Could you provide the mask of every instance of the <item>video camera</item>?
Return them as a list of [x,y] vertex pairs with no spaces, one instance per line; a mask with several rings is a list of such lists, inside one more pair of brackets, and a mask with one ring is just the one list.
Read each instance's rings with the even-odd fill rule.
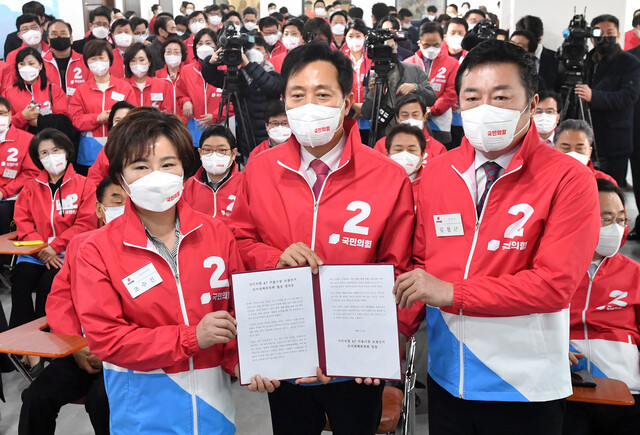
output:
[[254,37],[249,35],[243,34],[236,30],[235,25],[230,21],[226,21],[218,32],[218,44],[222,49],[219,58],[222,63],[228,67],[239,66],[242,62],[242,51],[243,45],[247,42],[254,43]]
[[562,44],[557,53],[557,57],[568,71],[580,72],[581,76],[586,56],[589,51],[587,41],[592,37],[596,38],[602,36],[601,29],[596,27],[592,28],[588,26],[583,14],[576,14],[570,22],[568,28],[563,31],[563,35],[565,39]]
[[507,31],[500,29],[489,19],[485,18],[478,22],[475,27],[466,34],[463,39],[461,45],[463,49],[469,51],[475,47],[480,43],[487,40],[507,40]]
[[392,47],[386,44],[386,41],[392,39],[397,42],[406,41],[407,39],[407,33],[402,31],[396,31],[389,29],[373,29],[368,32],[366,40],[366,49],[367,55],[375,65],[376,64],[397,62],[397,58],[393,53]]

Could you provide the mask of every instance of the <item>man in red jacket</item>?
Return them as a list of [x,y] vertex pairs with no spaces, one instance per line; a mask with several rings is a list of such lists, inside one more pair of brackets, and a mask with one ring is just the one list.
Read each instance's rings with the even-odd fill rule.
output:
[[[356,122],[345,117],[353,103],[351,62],[341,51],[334,51],[324,42],[314,41],[290,51],[284,62],[282,70],[283,92],[289,125],[294,135],[287,141],[252,158],[246,168],[242,187],[234,208],[230,225],[236,237],[241,255],[248,270],[268,269],[309,265],[315,273],[321,264],[393,263],[398,273],[408,268],[413,224],[413,201],[410,183],[405,171],[385,156],[361,144]],[[299,379],[293,382],[266,381],[252,385],[252,389],[268,390],[274,434],[321,434],[327,416],[335,433],[371,435],[375,433],[380,421],[383,384],[378,381],[341,379],[331,382],[318,370],[318,377]]]
[[423,177],[431,182],[420,184],[416,209],[417,221],[414,242],[415,270],[399,276],[394,289],[400,309],[411,308],[400,315],[402,333],[410,336],[426,313],[429,344],[429,424],[431,433],[480,434],[510,433],[527,434],[561,434],[565,398],[573,392],[567,367],[569,312],[570,299],[587,269],[598,238],[600,222],[596,184],[592,173],[583,165],[541,143],[532,119],[537,105],[535,65],[527,53],[515,45],[496,40],[482,42],[467,54],[455,78],[465,135],[460,146],[431,161],[423,170]]
[[[102,372],[102,362],[86,347],[69,356],[62,358],[54,359],[22,394],[22,404],[18,429],[19,434],[54,434],[57,414],[62,406],[85,397],[85,407],[90,417],[95,433],[99,435],[109,434],[109,410]],[[65,263],[53,281],[46,305],[47,318],[52,331],[58,334],[83,336],[82,328],[75,306],[77,298],[74,292],[77,288],[73,281],[76,258],[79,246],[93,233],[89,231],[74,237],[67,247]],[[123,213],[126,195],[122,188],[106,178],[97,187],[95,208],[99,228]]]

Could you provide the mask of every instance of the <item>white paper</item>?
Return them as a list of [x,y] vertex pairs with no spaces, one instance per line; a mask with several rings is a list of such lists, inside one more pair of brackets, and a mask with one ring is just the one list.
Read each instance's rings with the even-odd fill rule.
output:
[[327,376],[366,377],[385,379],[400,379],[400,367],[399,344],[395,298],[392,292],[394,281],[393,265],[333,265],[319,267],[319,275],[325,346]]
[[319,364],[316,331],[312,275],[309,267],[303,268],[282,269],[233,275],[234,306],[237,320],[240,376],[241,384],[251,383],[251,377],[258,374],[269,379],[292,379],[316,375],[316,368]]

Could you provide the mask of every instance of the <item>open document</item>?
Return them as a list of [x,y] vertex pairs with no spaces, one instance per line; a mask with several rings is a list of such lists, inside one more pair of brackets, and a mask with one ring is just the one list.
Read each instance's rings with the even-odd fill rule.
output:
[[386,264],[371,265],[325,265],[320,267],[318,275],[314,275],[309,267],[289,268],[234,274],[232,278],[236,318],[238,323],[238,337],[240,380],[243,385],[249,384],[254,374],[273,379],[285,380],[316,375],[316,367],[320,367],[327,376],[400,380],[401,375],[396,306],[392,290],[394,282],[393,266]]

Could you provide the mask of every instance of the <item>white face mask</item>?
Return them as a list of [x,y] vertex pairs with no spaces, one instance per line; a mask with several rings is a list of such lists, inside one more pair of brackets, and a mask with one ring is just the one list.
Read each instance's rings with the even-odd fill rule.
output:
[[244,26],[246,30],[250,32],[251,31],[255,29],[257,25],[255,22],[244,22]]
[[218,26],[221,22],[221,17],[217,15],[213,15],[208,17],[209,23],[214,26]]
[[198,47],[196,51],[199,59],[203,60],[208,56],[212,55],[215,51],[215,48],[211,46],[207,45],[203,45],[199,47]]
[[9,117],[10,116],[0,116],[0,133],[4,133],[8,129],[10,124]]
[[326,10],[323,8],[315,8],[315,16],[318,17],[324,17]]
[[167,65],[172,68],[175,68],[179,66],[182,60],[182,57],[177,55],[165,55],[164,58]]
[[468,31],[470,31],[475,28],[475,27],[477,23],[470,23],[472,24],[468,24]]
[[460,16],[462,16],[462,17],[467,13],[469,9],[465,7],[460,9]]
[[623,235],[624,235],[625,227],[615,223],[600,228],[600,233],[598,243],[595,249],[596,253],[605,257],[610,257],[616,254],[619,250]]
[[194,11],[193,9],[189,8],[185,10],[185,16],[187,16],[191,15]]
[[37,30],[30,30],[22,34],[22,38],[25,43],[30,46],[35,46],[41,43],[42,35],[41,31]]
[[347,28],[344,25],[340,24],[336,24],[331,27],[332,31],[332,34],[341,36],[344,35],[345,28]]
[[407,175],[411,175],[417,168],[420,161],[420,157],[410,153],[406,151],[403,151],[389,156],[390,158],[400,164],[406,171]]
[[137,64],[133,65],[130,65],[131,72],[137,77],[140,78],[146,75],[149,69],[149,64],[144,65],[142,64]]
[[585,165],[587,165],[590,159],[591,158],[587,155],[583,154],[573,151],[566,153],[567,155],[572,157],[579,161],[580,162]]
[[440,53],[441,49],[441,47],[430,47],[425,49],[421,49],[421,51],[424,57],[431,60],[435,59]]
[[282,126],[278,126],[272,128],[268,130],[268,135],[271,140],[279,144],[287,141],[290,137],[292,133],[291,129],[287,127]]
[[458,15],[455,13],[448,13],[448,15],[452,18],[456,18]]
[[201,30],[207,27],[207,26],[205,23],[201,22],[193,22],[189,27],[190,30],[192,34],[196,34]]
[[66,153],[60,153],[56,154],[50,154],[44,158],[40,160],[44,168],[49,174],[54,175],[58,175],[63,172],[64,172],[67,166]]
[[447,37],[447,43],[449,47],[453,50],[459,50],[462,48],[461,44],[464,37],[461,35],[456,34],[451,36]]
[[412,26],[412,24],[410,23],[402,23],[402,25],[403,29],[407,30],[411,28]]
[[327,144],[333,137],[341,124],[342,118],[341,113],[345,105],[344,100],[341,107],[330,107],[313,104],[307,104],[297,108],[286,110],[287,116],[292,133],[301,145],[312,148]]
[[105,216],[103,220],[105,224],[107,224],[124,214],[125,206],[120,206],[106,207],[102,205],[102,209]]
[[149,174],[142,177],[129,185],[122,177],[124,183],[129,189],[129,195],[133,203],[137,206],[143,209],[156,212],[164,212],[174,206],[182,196],[183,186],[183,177],[173,174],[156,170]]
[[424,127],[424,121],[416,119],[410,118],[400,122],[403,124],[405,124],[416,127],[422,130]]
[[286,36],[282,38],[282,42],[285,47],[288,51],[292,50],[298,46],[300,42],[300,37],[294,36]]
[[114,35],[114,41],[116,45],[116,46],[125,48],[130,46],[133,40],[133,36],[129,34],[125,33],[122,33]]
[[234,24],[234,27],[237,32],[241,32],[240,31],[242,27],[242,25],[240,24]]
[[480,106],[462,111],[461,114],[465,135],[474,148],[482,152],[500,151],[508,147],[511,143],[514,137],[527,127],[528,123],[525,124],[520,131],[516,132],[515,130],[521,115],[529,108],[529,104],[521,111],[496,107],[488,104],[484,104]]
[[145,42],[149,35],[148,33],[144,33],[144,34],[133,35],[133,40],[138,43],[143,43]]
[[537,129],[539,133],[546,134],[551,132],[555,129],[556,125],[556,115],[550,114],[540,113],[542,114],[536,114],[533,118]]
[[109,32],[109,30],[105,27],[101,26],[97,26],[92,28],[92,33],[94,37],[100,39],[104,39],[108,36]]
[[250,62],[254,62],[260,64],[264,61],[264,54],[258,50],[256,49],[249,49],[245,54]]
[[350,51],[355,52],[359,52],[362,50],[365,41],[364,38],[347,38],[346,42],[348,47]]
[[280,39],[281,35],[281,34],[279,31],[278,33],[264,36],[264,39],[266,43],[270,46],[271,46],[275,45],[278,40]]
[[231,162],[231,156],[220,154],[214,152],[207,155],[201,155],[202,166],[206,172],[215,175],[221,175],[225,173],[229,167]]
[[181,37],[186,33],[183,31],[177,30],[176,33],[177,36]]
[[101,77],[107,74],[109,70],[110,67],[109,62],[101,61],[95,61],[97,62],[90,63],[89,66],[90,71],[96,76]]
[[28,66],[24,66],[20,68],[19,69],[19,74],[22,79],[26,82],[29,82],[35,80],[38,76],[40,72],[40,70],[34,67]]

